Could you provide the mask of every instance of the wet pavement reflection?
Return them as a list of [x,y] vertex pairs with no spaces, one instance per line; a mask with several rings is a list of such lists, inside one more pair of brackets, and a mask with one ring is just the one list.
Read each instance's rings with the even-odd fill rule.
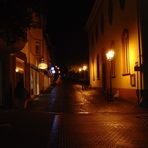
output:
[[99,94],[97,90],[89,89],[85,91],[81,90],[81,85],[62,84],[64,85],[54,87],[49,94],[43,94],[40,99],[43,99],[46,103],[43,108],[40,108],[40,111],[45,111],[50,113],[54,115],[52,123],[48,146],[50,147],[67,148],[83,148],[83,147],[87,148],[91,147],[96,148],[127,147],[137,147],[144,148],[148,147],[147,136],[148,138],[148,117],[148,113],[147,109],[142,109],[135,104],[121,100],[114,100],[114,102],[108,102]]
[[119,99],[109,102],[101,95],[97,89],[90,88],[86,90],[82,90],[81,86],[77,84],[64,83],[54,87],[48,91],[46,93],[42,94],[33,101],[29,102],[27,110],[8,110],[0,112],[0,137],[2,140],[0,147],[4,144],[3,148],[7,148],[12,146],[16,148],[34,148],[32,147],[39,148],[123,148],[121,147],[130,148],[148,148],[148,108],[141,108],[136,104],[135,104]]

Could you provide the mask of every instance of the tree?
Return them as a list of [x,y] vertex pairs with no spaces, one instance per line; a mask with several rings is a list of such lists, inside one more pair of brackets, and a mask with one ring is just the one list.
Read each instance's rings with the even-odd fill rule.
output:
[[27,38],[26,33],[27,29],[31,26],[32,22],[32,12],[35,11],[41,12],[45,9],[43,9],[44,4],[43,2],[41,6],[41,0],[36,1],[34,0],[1,0],[0,3],[0,51],[7,52],[11,53],[22,49],[22,46],[24,46]]

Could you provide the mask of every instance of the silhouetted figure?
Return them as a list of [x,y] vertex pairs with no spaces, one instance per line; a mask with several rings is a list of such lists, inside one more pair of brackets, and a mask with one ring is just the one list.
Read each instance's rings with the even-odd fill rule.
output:
[[87,90],[89,86],[89,80],[88,79],[84,79],[81,81],[82,89],[83,90]]
[[20,79],[17,84],[15,90],[14,94],[16,99],[17,99],[17,104],[19,108],[25,108],[25,102],[27,98],[28,94],[28,93],[24,86],[24,80],[22,79]]
[[88,71],[83,71],[82,74],[81,84],[82,86],[82,90],[84,90],[88,89],[89,85],[89,82]]

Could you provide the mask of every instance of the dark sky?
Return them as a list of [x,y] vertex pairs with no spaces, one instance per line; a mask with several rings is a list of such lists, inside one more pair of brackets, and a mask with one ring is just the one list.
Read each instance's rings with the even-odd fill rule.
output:
[[62,1],[58,0],[54,0],[54,2],[49,2],[48,7],[49,5],[48,12],[48,32],[52,42],[54,46],[53,48],[55,55],[56,62],[60,65],[65,64],[77,64],[82,63],[87,61],[88,55],[88,47],[87,34],[84,30],[84,26],[86,22],[94,0],[72,0],[66,1],[62,0]]

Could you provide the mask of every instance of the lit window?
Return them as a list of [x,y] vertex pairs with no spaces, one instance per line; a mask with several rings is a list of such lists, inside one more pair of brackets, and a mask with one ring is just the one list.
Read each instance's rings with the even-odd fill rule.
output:
[[129,56],[129,33],[127,29],[124,29],[122,35],[121,39],[122,37],[121,41],[122,39],[122,54],[123,68],[123,75],[129,74],[130,73],[130,69]]

